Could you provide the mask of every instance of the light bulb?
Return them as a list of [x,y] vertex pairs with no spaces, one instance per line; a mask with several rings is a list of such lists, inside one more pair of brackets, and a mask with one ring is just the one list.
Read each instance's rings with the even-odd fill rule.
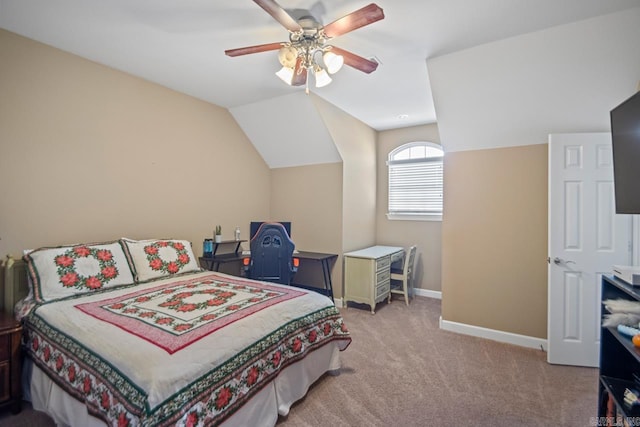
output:
[[294,68],[298,54],[297,50],[291,46],[284,46],[279,49],[278,56],[279,61],[283,67]]
[[275,73],[280,79],[286,83],[286,84],[291,85],[293,79],[293,75],[294,71],[293,68],[290,68],[283,66],[279,71]]
[[315,75],[316,85],[317,88],[323,87],[331,83],[332,79],[331,78],[324,69],[320,69],[314,72]]
[[340,70],[344,63],[344,59],[342,55],[337,55],[330,51],[328,51],[323,54],[323,60],[328,72],[333,74]]

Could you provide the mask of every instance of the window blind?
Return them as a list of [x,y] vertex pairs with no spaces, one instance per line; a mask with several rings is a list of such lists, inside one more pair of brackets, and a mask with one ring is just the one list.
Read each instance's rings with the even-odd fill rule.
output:
[[432,158],[392,161],[388,161],[389,171],[389,213],[424,214],[442,214],[443,165],[442,158],[438,158]]

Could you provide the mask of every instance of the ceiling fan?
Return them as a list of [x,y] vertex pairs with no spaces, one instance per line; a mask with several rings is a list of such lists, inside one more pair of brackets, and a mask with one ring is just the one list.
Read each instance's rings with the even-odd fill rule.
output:
[[283,68],[275,74],[286,83],[295,86],[306,85],[308,93],[308,74],[313,73],[315,77],[316,87],[322,87],[328,85],[332,80],[329,74],[334,74],[345,64],[366,73],[370,73],[377,69],[378,62],[364,58],[355,54],[326,43],[334,38],[382,19],[384,18],[383,10],[373,3],[344,16],[324,26],[311,16],[304,16],[296,20],[274,0],[253,0],[289,31],[289,41],[264,44],[226,50],[225,54],[232,57],[275,50],[279,50],[278,57]]

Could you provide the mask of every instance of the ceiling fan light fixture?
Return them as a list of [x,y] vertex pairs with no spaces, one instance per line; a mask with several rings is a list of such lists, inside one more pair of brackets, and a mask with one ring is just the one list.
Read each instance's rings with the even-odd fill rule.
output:
[[292,83],[294,71],[293,68],[288,68],[290,67],[283,66],[279,71],[275,73],[282,81],[289,85],[293,84]]
[[290,86],[306,86],[307,93],[309,89],[308,74],[314,73],[316,81],[316,87],[320,88],[329,84],[332,80],[329,74],[336,74],[345,63],[351,67],[368,74],[376,70],[379,62],[362,57],[348,51],[326,44],[332,39],[385,18],[382,8],[373,3],[352,12],[324,26],[310,14],[295,19],[274,0],[253,0],[277,21],[289,31],[289,42],[269,43],[234,49],[225,50],[226,55],[232,57],[270,51],[278,51],[278,59],[283,68],[274,74]]
[[290,45],[288,46],[284,46],[279,50],[278,54],[278,58],[280,63],[283,67],[294,68],[295,66],[298,53],[297,49]]
[[344,59],[342,55],[338,55],[330,51],[326,51],[323,55],[323,60],[327,70],[330,74],[334,74],[339,71],[342,67],[344,63]]
[[319,88],[326,86],[332,82],[331,78],[325,70],[320,68],[314,72],[316,84],[316,87]]

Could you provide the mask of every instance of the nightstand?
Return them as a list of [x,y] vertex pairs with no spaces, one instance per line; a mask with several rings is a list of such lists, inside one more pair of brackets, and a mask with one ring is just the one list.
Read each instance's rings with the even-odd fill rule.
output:
[[22,330],[21,324],[8,314],[2,312],[0,315],[0,408],[10,407],[13,414],[20,412],[22,403],[21,378],[21,367],[20,350]]

